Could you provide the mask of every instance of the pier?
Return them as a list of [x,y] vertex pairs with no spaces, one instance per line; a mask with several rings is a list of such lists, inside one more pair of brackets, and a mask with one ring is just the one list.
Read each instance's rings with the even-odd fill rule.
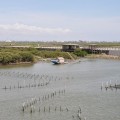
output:
[[96,54],[100,54],[104,53],[108,55],[119,56],[120,56],[120,47],[104,47],[99,45],[93,44],[91,44],[87,47],[81,47],[81,49],[87,51],[89,53]]

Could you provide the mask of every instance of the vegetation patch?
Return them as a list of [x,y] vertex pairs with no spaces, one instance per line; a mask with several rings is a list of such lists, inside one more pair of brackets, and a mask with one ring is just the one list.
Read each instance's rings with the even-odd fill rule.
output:
[[[59,57],[64,57],[66,59],[71,59],[70,55],[66,52],[63,52],[59,50],[53,51],[42,51],[42,50],[40,51],[34,48],[1,48],[0,51],[0,64],[7,65],[5,64],[18,63],[16,64],[23,62],[21,63],[25,62],[24,63],[28,62],[26,63],[31,62],[35,62],[39,60],[38,58],[44,59],[49,58],[55,58],[61,56]],[[77,58],[75,54],[71,53],[70,53],[72,57],[76,59]]]
[[87,55],[87,52],[85,51],[80,50],[82,49],[77,49],[73,52],[76,56],[81,57],[83,57]]

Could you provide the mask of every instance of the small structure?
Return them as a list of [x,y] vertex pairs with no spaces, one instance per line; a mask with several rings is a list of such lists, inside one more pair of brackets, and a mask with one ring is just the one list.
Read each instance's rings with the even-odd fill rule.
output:
[[109,50],[105,48],[102,47],[102,46],[95,44],[90,44],[89,47],[89,52],[93,54],[101,54],[102,53],[109,54]]
[[75,49],[79,48],[79,45],[77,44],[65,44],[63,45],[62,46],[62,51],[69,52],[74,52]]
[[89,47],[89,49],[95,50],[98,46],[97,44],[90,44]]
[[65,63],[64,58],[62,57],[57,57],[57,59],[51,60],[52,63],[57,64],[61,64]]
[[89,47],[90,53],[93,53],[91,54],[96,53],[97,44],[90,44]]

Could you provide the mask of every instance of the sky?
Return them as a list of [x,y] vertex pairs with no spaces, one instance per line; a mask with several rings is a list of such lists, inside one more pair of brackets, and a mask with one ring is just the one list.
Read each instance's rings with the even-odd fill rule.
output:
[[120,0],[0,0],[0,41],[5,41],[9,40],[14,41],[65,41],[76,41],[80,40],[87,41],[116,41],[120,42]]

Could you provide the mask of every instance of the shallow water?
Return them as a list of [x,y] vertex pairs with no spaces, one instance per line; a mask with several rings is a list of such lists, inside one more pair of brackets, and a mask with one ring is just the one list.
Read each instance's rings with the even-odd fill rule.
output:
[[[110,90],[109,88],[106,92],[104,86],[101,91],[101,84],[103,81],[103,87],[106,83],[114,85],[115,83],[120,84],[120,61],[113,60],[87,59],[82,59],[81,62],[76,63],[72,63],[61,65],[54,65],[51,63],[46,63],[40,62],[33,65],[21,66],[13,67],[15,66],[3,67],[0,68],[0,120],[79,120],[78,115],[79,106],[81,109],[81,117],[82,119],[86,118],[86,120],[120,120],[120,89],[116,90],[117,89]],[[28,106],[23,113],[22,108],[23,102],[30,103],[32,98],[35,98],[37,102],[33,105],[35,108],[33,112],[30,112],[31,108],[32,107]],[[51,97],[51,93],[56,92],[56,95]],[[48,85],[43,85],[47,82],[48,82]],[[38,86],[40,83],[43,86]],[[49,100],[47,97],[49,94]],[[40,102],[39,100],[40,97]]]

